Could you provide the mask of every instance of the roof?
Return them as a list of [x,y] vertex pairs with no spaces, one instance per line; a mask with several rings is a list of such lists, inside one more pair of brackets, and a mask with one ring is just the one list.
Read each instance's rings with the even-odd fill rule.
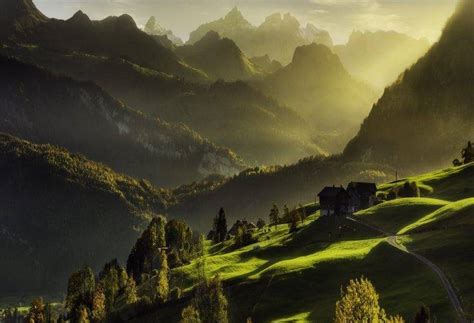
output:
[[353,189],[357,191],[359,193],[365,193],[376,194],[377,190],[377,187],[375,183],[359,182],[352,182],[348,185],[347,189]]
[[346,190],[342,187],[338,187],[332,186],[334,187],[327,186],[317,195],[320,197],[337,197],[341,192],[345,192]]

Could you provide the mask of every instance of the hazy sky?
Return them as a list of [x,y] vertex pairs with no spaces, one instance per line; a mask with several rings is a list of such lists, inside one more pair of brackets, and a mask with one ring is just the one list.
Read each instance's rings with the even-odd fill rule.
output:
[[80,9],[94,19],[101,19],[109,15],[116,15],[127,13],[134,17],[139,25],[143,25],[150,16],[154,15],[162,26],[171,29],[179,36],[187,40],[189,33],[202,23],[214,20],[226,14],[233,6],[237,6],[251,23],[258,24],[262,22],[266,16],[275,12],[289,12],[296,16],[302,23],[310,22],[330,32],[336,43],[345,42],[351,31],[355,29],[362,30],[395,30],[406,33],[416,37],[427,37],[431,42],[436,41],[446,20],[454,10],[456,0],[34,0],[37,6],[48,16],[59,18],[68,18],[75,12]]

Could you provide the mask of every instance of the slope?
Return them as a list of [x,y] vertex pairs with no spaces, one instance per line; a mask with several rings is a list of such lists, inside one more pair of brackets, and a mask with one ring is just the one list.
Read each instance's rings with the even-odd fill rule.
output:
[[334,46],[333,50],[340,58],[342,62],[349,72],[354,76],[369,83],[375,87],[381,90],[395,81],[402,72],[416,62],[429,49],[430,43],[425,39],[415,39],[404,34],[393,31],[385,31],[367,32],[354,31],[350,36],[347,44]]
[[43,70],[11,59],[0,57],[0,65],[2,72],[0,76],[0,108],[3,116],[0,122],[0,131],[5,132],[41,143],[53,143],[83,154],[90,158],[107,164],[116,170],[140,178],[145,178],[159,185],[173,186],[181,183],[199,179],[214,173],[228,175],[238,172],[244,165],[230,150],[216,146],[183,125],[170,124],[156,119],[152,119],[132,110],[110,96],[97,86],[90,83],[82,83],[54,75]]
[[0,47],[0,53],[18,58],[22,61],[39,65],[56,72],[67,75],[76,79],[95,82],[115,97],[130,106],[150,116],[175,123],[184,123],[216,143],[233,150],[251,164],[279,164],[293,162],[305,156],[315,154],[322,154],[326,152],[318,146],[310,135],[310,126],[291,109],[280,105],[272,99],[265,96],[246,84],[240,82],[234,83],[196,84],[132,63],[126,59],[101,57],[78,53],[70,54],[62,54],[39,47],[16,45]]
[[[355,133],[363,118],[368,112],[372,104],[376,99],[376,94],[369,86],[353,79],[345,69],[337,56],[327,46],[314,44],[298,47],[295,52],[291,63],[268,77],[258,85],[265,93],[292,107],[311,122],[314,126],[315,135],[322,135],[327,142],[323,147],[334,154],[340,152],[345,144]],[[337,141],[334,134],[339,136]]]
[[184,63],[170,50],[162,46],[151,37],[137,27],[132,17],[125,15],[118,17],[109,17],[101,21],[91,21],[87,15],[80,11],[67,20],[48,19],[36,8],[31,0],[5,0],[1,7],[5,8],[0,14],[0,21],[8,32],[0,38],[1,43],[17,42],[38,45],[60,52],[80,52],[94,55],[112,57],[125,57],[138,64],[171,74],[190,79],[201,79],[205,78],[201,72],[191,68]]
[[67,278],[71,271],[87,262],[96,269],[112,256],[125,257],[138,234],[153,213],[163,212],[168,202],[173,202],[168,191],[155,189],[145,180],[140,181],[116,173],[106,166],[87,160],[83,156],[72,154],[61,148],[49,145],[36,145],[2,133],[0,140],[0,200],[2,207],[0,213],[0,275],[9,279],[3,279],[0,288],[0,294],[21,295],[42,292],[56,292],[64,290]]
[[474,79],[474,66],[471,61],[474,54],[474,21],[472,17],[474,2],[467,0],[461,0],[454,14],[448,22],[438,43],[433,46],[426,55],[400,77],[398,81],[388,88],[372,110],[360,129],[359,134],[347,145],[344,154],[351,159],[387,162],[402,168],[413,169],[437,168],[446,164],[456,156],[465,142],[474,136],[474,112],[473,108],[474,97],[472,86]]
[[232,40],[225,38],[221,38],[218,33],[210,30],[202,39],[191,45],[182,46],[175,49],[175,53],[190,65],[195,67],[207,73],[213,79],[222,79],[227,81],[244,80],[262,76],[263,72],[247,58]]

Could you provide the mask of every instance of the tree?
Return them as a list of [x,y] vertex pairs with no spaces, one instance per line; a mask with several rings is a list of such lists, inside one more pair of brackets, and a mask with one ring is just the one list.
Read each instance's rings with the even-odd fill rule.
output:
[[223,291],[222,284],[218,275],[213,278],[211,279],[205,279],[200,283],[196,289],[194,301],[194,306],[199,314],[200,319],[204,322],[209,323],[228,323],[228,303]]
[[420,307],[414,318],[414,323],[434,323],[435,321],[433,317],[431,316],[430,309],[424,305]]
[[260,230],[265,227],[266,223],[265,222],[262,218],[259,218],[256,224],[259,230]]
[[285,204],[283,208],[283,221],[284,223],[288,223],[291,222],[290,216],[290,212],[288,206]]
[[214,238],[214,243],[219,243],[225,241],[227,237],[227,225],[225,212],[223,208],[221,208],[218,215],[214,220],[214,233],[215,231]]
[[372,323],[383,322],[400,323],[404,321],[399,316],[391,317],[387,317],[384,310],[379,306],[379,296],[371,282],[363,277],[359,279],[351,280],[345,290],[341,290],[341,299],[336,304],[336,312],[335,323],[358,322]]
[[159,259],[160,250],[166,246],[165,229],[166,221],[162,216],[158,216],[153,218],[150,224],[137,241],[130,254],[127,261],[127,273],[134,276],[137,281],[141,283],[141,278],[143,274],[150,274],[154,269],[158,269],[159,263]]
[[113,260],[105,264],[104,268],[99,274],[100,286],[105,298],[105,312],[110,313],[114,308],[115,301],[120,291],[120,290],[124,288],[127,281],[127,275],[125,271],[119,264],[117,259],[113,259]]
[[470,140],[467,145],[467,147],[462,150],[462,156],[464,164],[467,164],[471,162],[474,162],[474,148]]
[[170,220],[166,225],[166,244],[169,249],[168,255],[168,259],[170,267],[173,268],[181,265],[191,260],[193,254],[195,250],[194,245],[194,235],[192,231],[184,221],[178,220]]
[[180,321],[180,323],[200,323],[201,321],[199,314],[199,313],[193,305],[190,305],[183,309],[181,316],[182,318]]
[[98,284],[93,296],[92,307],[91,315],[94,322],[103,322],[105,319],[107,311],[106,306],[106,296],[104,291],[105,289],[102,282]]
[[398,189],[398,196],[407,198],[410,197],[420,197],[420,191],[416,182],[412,182],[406,181],[403,186]]
[[[90,267],[86,267],[70,275],[68,282],[66,301],[66,308],[69,313],[69,317],[71,321],[79,321],[80,318],[85,319],[86,317],[82,311],[89,311],[92,309],[93,297],[95,290],[95,276]],[[87,319],[89,319],[89,313],[87,313]]]
[[298,223],[303,221],[300,214],[298,210],[293,210],[290,214],[289,231],[290,233],[294,232],[298,230]]
[[32,302],[25,320],[28,323],[44,323],[46,322],[45,317],[45,306],[41,297],[37,298],[35,298]]
[[136,283],[133,277],[133,275],[132,275],[128,277],[127,284],[124,290],[124,296],[126,304],[132,304],[137,302],[138,298],[137,299],[137,294]]
[[275,203],[270,211],[270,215],[269,216],[270,220],[270,224],[274,225],[276,228],[279,222],[279,210],[277,205]]
[[155,271],[156,275],[154,285],[153,297],[155,302],[164,302],[167,300],[169,292],[169,269],[167,261],[167,257],[166,253],[163,249],[159,254],[160,264],[159,269]]
[[56,322],[56,321],[53,316],[53,311],[52,307],[50,303],[46,303],[44,309],[44,313],[45,323],[52,323]]

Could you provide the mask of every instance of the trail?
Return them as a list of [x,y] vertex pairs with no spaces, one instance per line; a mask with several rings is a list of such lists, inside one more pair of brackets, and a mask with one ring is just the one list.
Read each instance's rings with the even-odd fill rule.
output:
[[351,217],[347,217],[348,220],[352,221],[365,226],[371,229],[381,233],[387,237],[387,242],[393,247],[401,251],[409,254],[416,258],[421,262],[430,268],[439,278],[443,286],[447,293],[449,299],[455,311],[458,318],[458,322],[463,323],[469,323],[462,308],[458,295],[456,293],[454,288],[445,273],[435,264],[423,256],[408,249],[397,241],[397,235],[387,232],[373,225],[363,222]]

